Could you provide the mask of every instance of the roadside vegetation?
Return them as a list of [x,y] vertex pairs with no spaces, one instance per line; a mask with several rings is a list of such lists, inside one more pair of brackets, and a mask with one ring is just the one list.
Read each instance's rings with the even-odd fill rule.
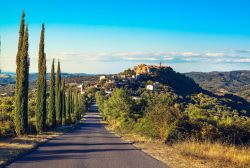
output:
[[99,109],[102,113],[103,118],[109,123],[117,127],[117,129],[137,132],[148,137],[156,139],[166,143],[171,143],[188,139],[193,139],[203,141],[219,141],[225,143],[241,145],[249,144],[250,138],[250,131],[249,127],[250,123],[250,118],[247,116],[242,116],[236,111],[232,111],[226,106],[220,105],[218,99],[209,97],[201,93],[191,97],[192,102],[185,105],[179,100],[177,95],[173,93],[144,93],[140,100],[133,100],[129,94],[123,89],[115,89],[110,97],[106,97],[101,92],[97,92],[96,97]]
[[[133,134],[162,143],[171,148],[178,149],[178,154],[188,157],[202,159],[207,161],[211,160],[215,160],[224,165],[236,164],[239,167],[246,167],[250,166],[250,161],[248,156],[250,140],[250,117],[248,109],[244,105],[245,101],[233,101],[235,98],[220,97],[212,94],[207,91],[200,88],[192,88],[193,84],[190,84],[191,88],[187,87],[183,88],[185,92],[181,92],[181,87],[175,87],[179,90],[177,90],[169,84],[163,83],[168,80],[162,77],[170,75],[164,72],[160,77],[154,74],[148,78],[144,78],[142,82],[137,82],[142,85],[133,88],[123,87],[114,89],[111,94],[106,94],[103,89],[96,93],[96,98],[99,110],[103,118],[109,125],[111,129],[122,135]],[[147,84],[153,81],[160,82],[162,88],[170,88],[151,91],[143,89],[145,80]],[[180,74],[176,75],[172,73],[171,77],[177,81]],[[133,98],[134,93],[138,93],[136,99]],[[183,83],[187,83],[191,80],[187,80]],[[180,85],[175,82],[175,86]],[[227,154],[221,155],[226,152],[227,150]]]

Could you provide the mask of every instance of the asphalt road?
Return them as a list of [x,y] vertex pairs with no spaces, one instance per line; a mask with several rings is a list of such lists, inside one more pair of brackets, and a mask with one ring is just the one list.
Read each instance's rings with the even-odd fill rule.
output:
[[63,135],[51,140],[38,148],[38,149],[26,155],[7,167],[16,168],[167,168],[164,164],[157,160],[156,160],[135,147],[134,146],[123,141],[118,137],[106,130],[100,122],[100,117],[95,104],[93,104],[90,108],[89,112],[85,116],[85,121],[80,128],[76,129],[69,133]]

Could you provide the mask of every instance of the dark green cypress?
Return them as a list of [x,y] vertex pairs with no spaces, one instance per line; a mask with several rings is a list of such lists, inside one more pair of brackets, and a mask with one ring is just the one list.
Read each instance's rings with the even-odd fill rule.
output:
[[71,89],[69,89],[68,92],[67,98],[66,115],[67,123],[70,124],[71,124]]
[[68,119],[68,106],[69,108],[68,103],[68,95],[67,94],[69,93],[65,93],[65,123],[68,124],[69,124]]
[[62,103],[61,88],[61,73],[60,62],[58,61],[57,73],[56,80],[56,117],[58,125],[62,125]]
[[43,23],[42,27],[40,39],[39,51],[38,70],[37,90],[37,95],[36,120],[36,126],[37,132],[41,133],[41,132],[45,131],[46,127],[46,55],[44,51],[44,38],[45,28]]
[[43,69],[44,67],[43,72],[44,76],[43,81],[43,86],[44,90],[43,91],[43,105],[44,109],[43,114],[43,131],[47,130],[46,129],[47,112],[47,89],[46,74],[46,69],[47,71],[46,64],[46,54],[44,54]]
[[80,108],[79,104],[80,100],[79,101],[80,97],[79,93],[77,93],[77,120],[80,121]]
[[77,91],[74,95],[74,120],[76,124],[78,121],[78,109],[79,111],[78,106],[78,96]]
[[[19,75],[19,69],[20,59],[22,51],[22,47],[24,34],[25,28],[25,15],[24,10],[22,13],[20,25],[19,36],[18,49],[16,57],[16,78],[18,79]],[[16,81],[18,84],[19,80],[17,80]]]
[[71,100],[71,109],[72,119],[74,123],[76,122],[75,117],[75,93],[76,92],[72,91]]
[[70,114],[69,117],[70,115],[70,122],[72,125],[73,121],[73,93],[71,89],[70,91],[70,110],[69,108],[70,112],[69,110]]
[[19,36],[18,49],[16,59],[16,85],[15,96],[16,94],[15,103],[15,110],[14,121],[16,134],[19,135],[26,134],[28,130],[28,116],[27,118],[28,110],[28,75],[29,71],[28,54],[28,26],[25,31],[25,14],[23,11],[21,18],[20,28],[19,32]]
[[76,122],[75,117],[75,95],[74,91],[72,91],[71,100],[71,113],[72,123],[75,123]]
[[29,46],[28,39],[28,25],[26,25],[26,28],[23,40],[22,50],[22,54],[21,61],[20,61],[22,66],[20,66],[20,73],[23,74],[19,76],[21,76],[21,81],[20,81],[22,86],[20,87],[22,88],[21,92],[23,96],[22,109],[23,107],[23,115],[24,129],[24,133],[27,133],[28,131],[28,100],[29,82],[29,71],[30,61],[28,53]]
[[56,127],[56,116],[55,101],[55,77],[54,62],[54,58],[52,64],[51,68],[50,81],[50,112],[49,117],[48,117],[51,124],[51,126],[54,130]]
[[65,89],[65,82],[63,79],[62,84],[61,94],[62,96],[62,125],[66,125],[66,102],[65,98],[66,100]]

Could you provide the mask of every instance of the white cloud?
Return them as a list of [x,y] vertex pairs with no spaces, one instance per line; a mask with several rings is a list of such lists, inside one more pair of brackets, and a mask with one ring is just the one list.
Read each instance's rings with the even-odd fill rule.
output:
[[174,57],[165,56],[164,59],[165,61],[169,61],[174,60]]
[[238,63],[250,63],[250,58],[245,58],[247,59],[241,59],[233,60],[233,62]]
[[214,52],[216,53],[208,52],[210,53],[206,53],[205,56],[212,57],[223,57],[227,55],[224,53],[218,53]]
[[246,49],[229,49],[230,51],[243,54],[247,54],[250,53],[250,50]]
[[70,52],[65,52],[58,54],[57,54],[60,59],[66,61],[70,61],[79,63],[88,61],[107,62],[120,62],[124,61],[133,62],[150,62],[154,63],[156,62],[163,61],[175,63],[180,62],[203,62],[226,63],[237,63],[250,62],[250,55],[242,54],[239,53],[237,54],[233,52],[208,52],[202,53],[189,51],[183,52],[171,52],[151,51],[137,51],[133,52],[105,52],[89,54],[84,53]]
[[201,54],[200,53],[188,52],[184,52],[179,54],[182,56],[189,57],[194,57],[201,56]]
[[79,56],[80,54],[81,53],[73,52],[63,52],[62,55],[67,56]]

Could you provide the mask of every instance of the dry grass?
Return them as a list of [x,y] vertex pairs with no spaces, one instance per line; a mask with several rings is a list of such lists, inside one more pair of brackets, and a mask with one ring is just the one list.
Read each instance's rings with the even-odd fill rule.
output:
[[[171,168],[188,168],[192,167],[193,168],[250,168],[250,147],[237,147],[233,145],[228,145],[219,143],[215,143],[205,142],[201,143],[193,141],[189,141],[176,143],[172,145],[167,145],[155,140],[149,139],[139,135],[135,134],[127,134],[115,131],[117,134],[121,136],[123,140],[133,143],[137,147],[141,149],[153,157],[163,162]],[[111,127],[107,127],[108,130],[114,131]]]
[[180,150],[180,153],[185,156],[189,157],[193,157],[206,160],[211,161],[216,163],[217,167],[230,166],[228,167],[249,168],[250,166],[250,147],[239,147],[232,145],[228,145],[220,143],[216,143],[204,142],[201,143],[193,141],[186,141],[188,142],[184,142],[178,143],[173,145],[173,148]]

